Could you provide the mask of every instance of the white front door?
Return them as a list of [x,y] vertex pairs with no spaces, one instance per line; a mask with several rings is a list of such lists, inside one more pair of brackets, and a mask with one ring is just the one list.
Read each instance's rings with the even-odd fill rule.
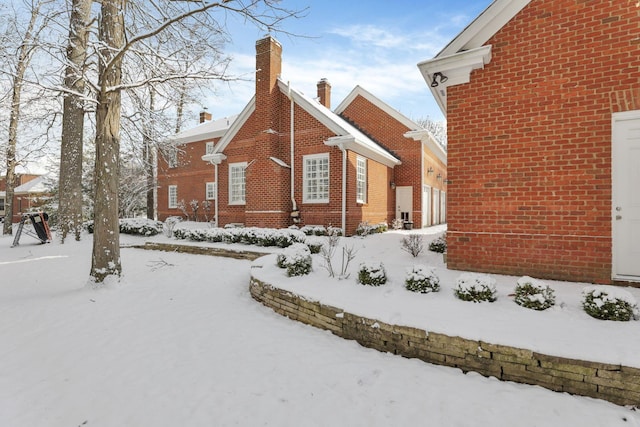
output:
[[401,219],[404,221],[413,221],[412,217],[413,205],[413,198],[412,196],[413,190],[412,186],[401,186],[396,188],[396,218]]
[[438,189],[433,189],[433,224],[440,224],[440,190]]
[[612,126],[613,131],[612,142],[613,157],[612,161],[613,201],[613,278],[632,280],[640,280],[640,116],[640,110],[614,114]]

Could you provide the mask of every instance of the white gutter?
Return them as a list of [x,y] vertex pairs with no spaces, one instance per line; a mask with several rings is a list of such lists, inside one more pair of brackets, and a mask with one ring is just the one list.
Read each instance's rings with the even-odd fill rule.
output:
[[291,95],[291,89],[289,81],[287,84],[287,95],[290,100],[290,169],[291,167],[290,178],[291,197],[292,205],[292,213],[297,211],[297,205],[295,199],[295,173],[294,142],[294,108],[295,104]]
[[215,192],[214,207],[215,222],[216,228],[219,224],[219,193],[218,166],[222,161],[226,159],[225,155],[221,153],[216,153],[212,154],[207,154],[201,157],[203,161],[207,161],[213,165],[214,165]]
[[342,143],[339,147],[342,152],[342,190],[341,213],[341,225],[343,236],[346,236],[346,197],[347,189],[346,185],[347,179],[347,152]]

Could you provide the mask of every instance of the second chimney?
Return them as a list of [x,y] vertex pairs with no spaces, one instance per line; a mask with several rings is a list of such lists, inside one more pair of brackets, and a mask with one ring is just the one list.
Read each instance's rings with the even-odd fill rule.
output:
[[317,84],[317,94],[320,103],[330,110],[331,107],[331,86],[326,78],[322,78]]
[[205,111],[201,111],[203,112],[200,112],[199,121],[199,123],[203,123],[206,121],[211,121],[212,119],[212,114]]

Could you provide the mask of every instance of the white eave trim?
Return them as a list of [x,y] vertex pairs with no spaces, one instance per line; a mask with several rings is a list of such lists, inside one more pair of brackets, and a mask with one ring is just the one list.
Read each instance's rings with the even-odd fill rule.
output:
[[269,157],[270,161],[271,160],[280,166],[284,168],[290,168],[291,167],[282,160],[275,157]]
[[401,161],[386,151],[374,150],[367,145],[360,143],[357,139],[349,135],[345,136],[338,136],[327,139],[324,144],[328,146],[334,146],[346,150],[352,151],[356,153],[378,162],[388,167],[392,168],[402,163]]
[[447,154],[443,147],[437,142],[431,133],[427,130],[419,130],[415,131],[406,132],[404,136],[423,143],[431,153],[432,153],[441,161],[447,166]]
[[202,161],[208,162],[213,165],[218,165],[222,163],[227,157],[223,154],[221,153],[212,153],[210,154],[206,154],[201,157]]
[[[418,68],[439,105],[445,117],[447,112],[446,93],[447,87],[466,83],[470,82],[471,74],[473,70],[484,68],[486,64],[490,63],[492,46],[488,45],[442,57],[438,57],[418,63]],[[447,81],[439,83],[436,87],[432,87],[433,75],[438,72],[447,77]]]
[[435,57],[445,57],[463,51],[471,50],[482,46],[532,1],[530,0],[495,0],[440,52]]

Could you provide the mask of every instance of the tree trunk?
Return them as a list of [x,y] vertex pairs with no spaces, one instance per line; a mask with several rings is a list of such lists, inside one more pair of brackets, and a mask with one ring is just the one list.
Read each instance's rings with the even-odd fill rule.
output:
[[33,50],[34,29],[39,12],[41,4],[39,1],[31,11],[30,21],[19,50],[16,69],[16,73],[13,78],[11,111],[10,112],[8,142],[6,152],[6,163],[5,214],[5,218],[3,226],[3,234],[12,234],[12,226],[14,210],[13,201],[16,182],[16,176],[15,172],[16,164],[16,152],[18,127],[21,105],[21,93],[25,75]]
[[101,57],[98,78],[100,90],[97,95],[96,126],[96,143],[94,217],[94,230],[91,275],[96,283],[103,283],[108,276],[120,276],[122,270],[119,247],[118,198],[121,94],[122,58],[120,51],[124,45],[124,16],[125,0],[102,0],[99,34],[103,47],[100,51]]
[[153,137],[155,134],[154,130],[155,114],[155,90],[151,86],[149,101],[149,119],[145,122],[143,137],[143,155],[147,182],[146,195],[146,203],[147,219],[156,220],[155,209],[155,190],[156,184],[154,146],[155,142]]
[[59,195],[59,223],[60,237],[62,244],[70,231],[74,233],[75,240],[80,240],[82,225],[82,170],[83,152],[84,102],[82,98],[85,86],[82,69],[86,56],[88,25],[92,0],[73,0],[70,22],[69,40],[67,50],[67,63],[64,86],[72,92],[64,95],[60,164]]

